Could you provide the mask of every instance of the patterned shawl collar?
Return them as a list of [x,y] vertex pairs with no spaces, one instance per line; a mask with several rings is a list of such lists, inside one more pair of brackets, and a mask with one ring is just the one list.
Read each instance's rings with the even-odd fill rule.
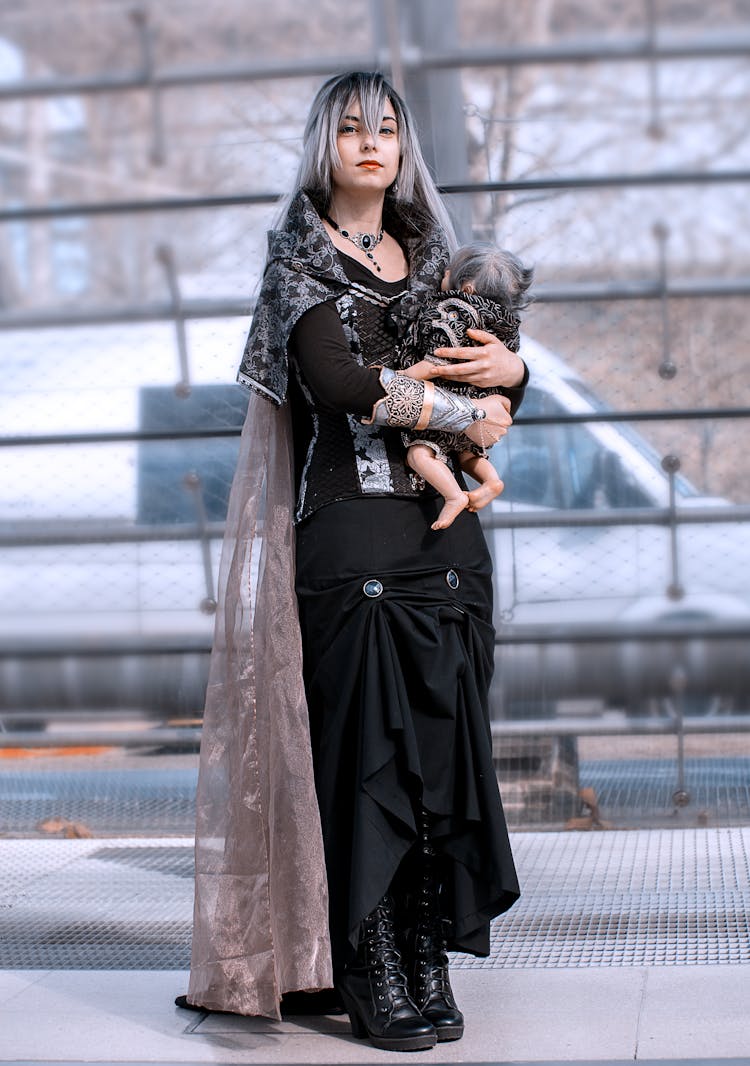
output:
[[[278,403],[284,403],[288,382],[288,364],[287,347],[294,325],[305,311],[341,293],[350,285],[334,247],[310,198],[304,191],[299,191],[292,200],[282,227],[269,233],[267,264],[238,376],[239,382]],[[448,254],[445,238],[438,227],[431,225],[422,232],[408,218],[405,212],[396,203],[387,205],[384,215],[387,228],[404,245],[410,264],[409,288],[413,291],[437,290],[446,266]]]

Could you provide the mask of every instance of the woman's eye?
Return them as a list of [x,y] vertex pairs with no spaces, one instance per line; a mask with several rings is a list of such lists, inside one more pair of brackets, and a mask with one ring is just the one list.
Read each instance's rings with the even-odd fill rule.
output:
[[393,127],[381,127],[380,132],[379,130],[380,135],[387,134],[391,135],[395,135],[396,131]]
[[339,133],[352,133],[356,132],[356,127],[350,124],[342,125],[339,130]]

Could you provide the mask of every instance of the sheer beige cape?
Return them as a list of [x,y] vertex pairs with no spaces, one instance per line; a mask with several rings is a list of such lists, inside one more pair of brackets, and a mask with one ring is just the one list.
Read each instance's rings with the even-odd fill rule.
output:
[[211,1009],[279,1018],[279,999],[286,991],[322,989],[332,985],[328,921],[328,899],[319,815],[314,787],[308,720],[302,680],[302,656],[294,583],[293,483],[288,405],[279,406],[252,392],[229,503],[220,571],[218,605],[203,725],[197,800],[195,900],[189,1002]]

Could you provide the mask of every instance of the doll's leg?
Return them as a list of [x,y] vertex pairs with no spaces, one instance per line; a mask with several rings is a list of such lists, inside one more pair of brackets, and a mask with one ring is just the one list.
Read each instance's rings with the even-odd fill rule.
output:
[[476,511],[484,507],[493,499],[502,493],[504,486],[490,460],[467,450],[459,453],[459,460],[462,470],[479,482],[479,487],[468,493],[469,511]]
[[407,461],[409,466],[444,497],[445,503],[437,519],[432,525],[433,531],[449,527],[461,511],[469,506],[469,495],[461,489],[447,464],[440,459],[427,444],[414,443],[407,450]]

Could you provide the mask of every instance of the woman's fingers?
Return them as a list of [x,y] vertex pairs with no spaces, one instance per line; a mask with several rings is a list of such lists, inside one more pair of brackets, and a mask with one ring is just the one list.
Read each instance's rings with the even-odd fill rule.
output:
[[477,346],[454,348],[439,348],[435,350],[435,355],[440,358],[446,358],[455,361],[440,368],[440,377],[465,381],[483,388],[491,388],[501,386],[513,386],[519,383],[523,376],[523,364],[518,355],[512,352],[492,334],[480,329],[469,329],[468,335],[479,342]]
[[513,423],[510,414],[510,400],[505,396],[492,395],[472,402],[484,409],[486,414],[485,418],[474,422],[463,431],[475,443],[487,448],[491,447],[503,436],[507,433],[508,427]]
[[495,335],[487,331],[475,328],[468,328],[467,332],[470,337],[481,345],[492,344],[502,344]]
[[478,345],[455,348],[451,347],[434,349],[436,357],[460,360],[468,360],[477,359],[485,347],[495,345],[501,348],[505,348],[495,335],[481,329],[468,329],[467,332],[470,337],[478,342]]
[[476,346],[453,348],[451,347],[434,349],[435,356],[457,361],[455,365],[451,365],[446,368],[441,367],[440,371],[442,375],[443,369],[454,370],[459,367],[461,360],[469,360],[473,361],[477,359],[479,354],[483,349]]
[[507,432],[507,427],[494,422],[484,420],[473,423],[464,430],[465,435],[475,443],[485,448],[491,447],[501,439]]

